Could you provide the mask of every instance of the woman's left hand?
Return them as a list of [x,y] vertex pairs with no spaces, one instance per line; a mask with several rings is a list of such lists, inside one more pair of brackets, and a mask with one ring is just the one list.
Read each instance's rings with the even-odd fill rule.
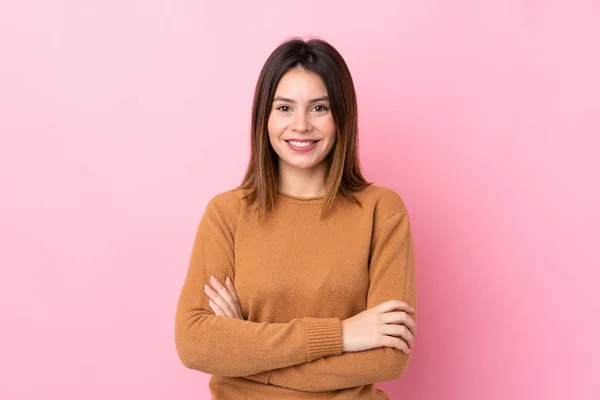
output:
[[209,305],[216,315],[240,319],[244,320],[238,298],[231,280],[227,276],[226,283],[226,287],[221,284],[219,280],[211,276],[211,282],[212,288],[205,284],[205,292],[209,298]]

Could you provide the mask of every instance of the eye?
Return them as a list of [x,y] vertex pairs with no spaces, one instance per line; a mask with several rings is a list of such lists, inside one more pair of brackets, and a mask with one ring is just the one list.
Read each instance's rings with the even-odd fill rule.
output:
[[290,107],[286,105],[282,105],[275,108],[278,110],[284,112],[288,112],[290,109]]
[[326,106],[322,105],[315,105],[315,108],[314,106],[315,111],[321,111],[323,112],[328,110],[328,108]]

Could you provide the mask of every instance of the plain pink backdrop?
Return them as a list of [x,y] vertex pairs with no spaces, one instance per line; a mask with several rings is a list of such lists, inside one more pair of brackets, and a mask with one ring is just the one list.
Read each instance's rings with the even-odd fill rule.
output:
[[175,304],[186,272],[195,231],[208,199],[239,184],[248,161],[250,109],[255,82],[266,57],[284,38],[317,36],[329,41],[344,55],[355,80],[359,102],[361,159],[368,179],[400,192],[411,214],[418,265],[419,332],[410,367],[398,381],[378,384],[396,399],[426,400],[467,399],[600,399],[598,327],[600,162],[600,77],[600,5],[596,0],[546,1],[420,1],[318,2],[114,1],[23,1],[0,6],[0,339],[0,399],[209,399],[208,375],[183,368],[175,352],[173,334]]

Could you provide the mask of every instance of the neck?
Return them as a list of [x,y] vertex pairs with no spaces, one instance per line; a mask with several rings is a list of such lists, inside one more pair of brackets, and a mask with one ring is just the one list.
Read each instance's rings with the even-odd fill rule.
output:
[[304,169],[293,167],[285,163],[280,162],[279,169],[279,192],[300,197],[320,197],[324,196],[326,192],[325,185],[326,164],[322,163],[315,167],[308,169]]

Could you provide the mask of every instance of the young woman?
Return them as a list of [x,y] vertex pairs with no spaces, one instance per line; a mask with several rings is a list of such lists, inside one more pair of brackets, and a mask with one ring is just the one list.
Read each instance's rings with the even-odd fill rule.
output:
[[402,199],[395,191],[364,181],[358,157],[356,94],[349,69],[340,54],[327,41],[292,39],[281,44],[268,58],[258,78],[252,111],[252,138],[250,162],[241,186],[215,196],[207,204],[196,235],[187,275],[180,295],[176,315],[175,337],[178,355],[185,366],[213,375],[208,383],[213,399],[390,399],[384,392],[375,388],[375,383],[397,379],[408,365],[416,327],[415,263],[409,217]]

